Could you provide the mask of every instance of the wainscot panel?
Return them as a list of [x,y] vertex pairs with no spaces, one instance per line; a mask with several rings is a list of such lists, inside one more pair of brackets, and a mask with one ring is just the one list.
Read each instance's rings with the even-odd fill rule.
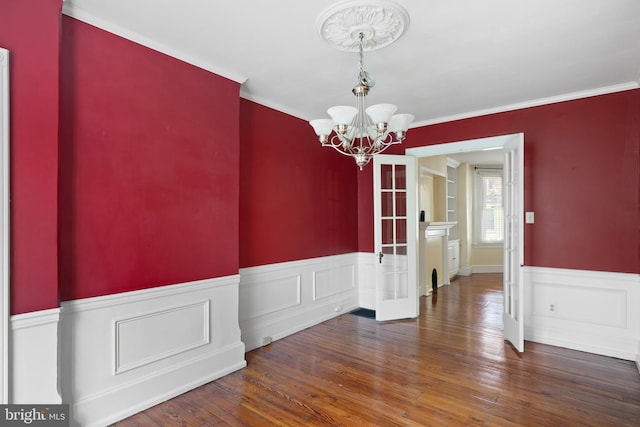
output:
[[10,375],[9,402],[19,404],[58,404],[62,402],[58,389],[58,335],[60,315],[60,308],[52,309],[16,315],[12,316],[10,324],[11,332],[10,347]]
[[209,329],[210,321],[209,299],[198,303],[177,307],[171,307],[167,309],[115,321],[116,375],[124,372],[210,343],[210,334]]
[[313,272],[313,300],[316,301],[339,294],[343,292],[353,290],[355,282],[355,265],[346,265],[336,268],[329,268],[322,270],[317,270]]
[[239,315],[242,338],[248,351],[289,335],[354,309],[358,307],[358,287],[356,286],[358,273],[358,254],[339,255],[244,268],[240,270]]
[[525,339],[536,342],[559,346],[629,360],[637,360],[640,341],[640,275],[634,274],[534,267],[525,267],[524,273],[526,297],[525,302]]
[[246,366],[238,321],[238,275],[230,276],[119,294],[66,302],[62,303],[61,338],[61,385],[63,402],[70,404],[72,425],[93,426],[106,425]]

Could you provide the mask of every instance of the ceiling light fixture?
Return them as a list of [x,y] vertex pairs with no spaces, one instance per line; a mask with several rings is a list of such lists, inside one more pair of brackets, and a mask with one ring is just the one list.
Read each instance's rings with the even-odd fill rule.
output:
[[335,106],[326,110],[332,119],[316,119],[309,122],[323,146],[332,147],[342,154],[353,157],[361,170],[375,154],[381,153],[391,145],[401,143],[405,138],[408,127],[415,117],[410,114],[394,114],[398,108],[392,104],[378,104],[366,107],[366,97],[375,82],[371,75],[364,69],[364,51],[378,49],[392,43],[401,36],[408,24],[408,14],[403,8],[389,1],[376,1],[364,5],[362,1],[346,1],[330,7],[318,19],[318,28],[321,36],[335,47],[343,50],[359,52],[359,69],[356,86],[351,90],[356,98],[356,106]]

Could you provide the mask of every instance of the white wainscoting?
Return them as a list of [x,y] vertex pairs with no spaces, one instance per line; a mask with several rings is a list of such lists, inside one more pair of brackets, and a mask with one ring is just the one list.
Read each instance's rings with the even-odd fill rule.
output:
[[242,337],[248,351],[269,343],[359,307],[357,281],[359,260],[357,254],[352,253],[240,269],[239,302],[239,319]]
[[66,302],[62,303],[60,378],[63,402],[70,404],[72,425],[101,426],[109,424],[246,366],[244,358],[245,347],[241,341],[238,320],[238,293],[239,275],[230,276],[119,294]]
[[640,347],[640,275],[634,274],[533,267],[525,267],[524,274],[526,296],[525,303],[525,339],[531,341],[589,352],[633,361],[637,360]]
[[10,403],[23,404],[58,404],[62,402],[58,387],[58,335],[60,315],[60,308],[45,310],[11,316],[10,356],[9,398]]

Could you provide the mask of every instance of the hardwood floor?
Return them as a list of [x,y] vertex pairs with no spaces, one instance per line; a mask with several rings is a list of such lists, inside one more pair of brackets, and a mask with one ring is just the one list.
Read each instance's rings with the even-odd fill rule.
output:
[[296,426],[459,426],[640,426],[640,376],[633,362],[528,342],[521,356],[503,341],[501,274],[478,274],[459,278],[450,285],[440,288],[437,296],[421,298],[421,316],[417,319],[379,323],[374,320],[347,314],[312,327],[246,354],[247,367],[117,423],[119,427],[140,426],[203,426],[207,425]]

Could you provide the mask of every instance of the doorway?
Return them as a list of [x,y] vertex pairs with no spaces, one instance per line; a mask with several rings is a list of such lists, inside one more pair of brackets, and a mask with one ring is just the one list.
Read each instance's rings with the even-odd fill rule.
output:
[[[478,193],[483,187],[477,187],[477,178],[491,172],[500,183],[505,156],[501,141],[497,141],[496,146],[487,146],[477,151],[460,151],[460,147],[466,149],[467,141],[462,141],[463,146],[454,146],[445,153],[431,156],[420,156],[418,160],[420,171],[419,179],[420,191],[420,216],[424,213],[425,221],[421,223],[421,234],[427,223],[446,225],[447,234],[448,248],[445,242],[443,252],[449,251],[449,259],[439,252],[440,244],[437,238],[444,239],[438,233],[430,232],[433,236],[427,242],[422,240],[423,250],[432,253],[428,265],[422,265],[429,274],[435,267],[438,275],[438,286],[449,284],[449,277],[457,274],[467,276],[474,272],[487,273],[499,273],[503,271],[502,244],[503,220],[497,216],[492,224],[498,241],[487,241],[487,237],[481,231],[472,227],[476,222],[483,223],[479,218],[475,218],[476,207],[474,201]],[[454,254],[455,265],[452,265],[451,255]],[[483,141],[493,145],[493,141]],[[421,257],[421,261],[425,262],[425,257]],[[422,283],[427,279],[421,277]],[[432,287],[430,283],[427,289]]]
[[[503,258],[502,263],[504,272],[503,278],[505,306],[503,315],[505,327],[505,339],[511,342],[518,351],[524,351],[524,298],[522,268],[524,264],[523,250],[524,244],[523,222],[524,218],[524,186],[523,182],[524,166],[524,137],[522,133],[514,134],[406,149],[405,153],[418,158],[438,156],[454,156],[462,154],[494,152],[504,152],[505,163],[509,162],[508,174],[510,178],[505,180],[507,186],[505,190],[505,212],[510,216],[504,228]],[[467,239],[466,246],[473,244],[473,239]],[[449,271],[445,268],[444,275]]]

